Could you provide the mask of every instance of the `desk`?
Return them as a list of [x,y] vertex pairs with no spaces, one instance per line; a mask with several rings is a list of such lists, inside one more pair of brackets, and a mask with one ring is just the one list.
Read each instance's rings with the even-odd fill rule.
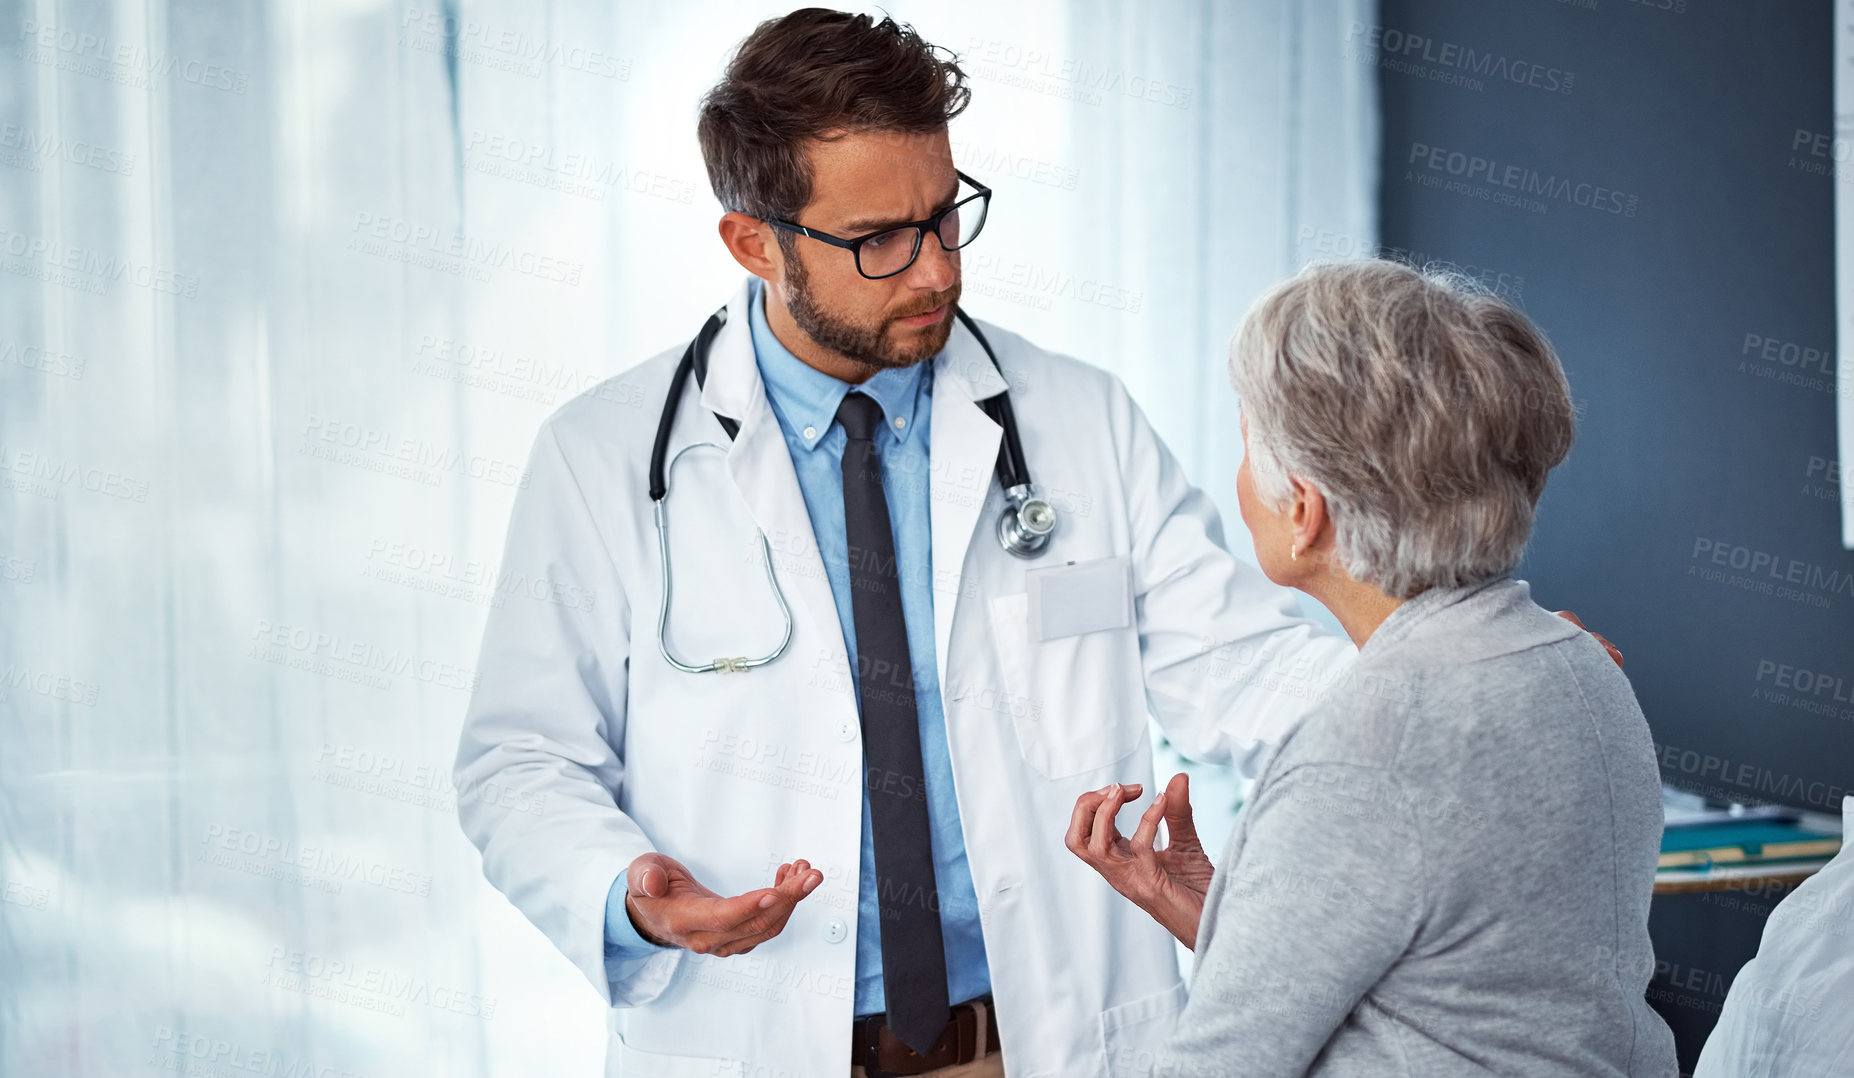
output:
[[1680,869],[1663,869],[1656,872],[1652,892],[1657,895],[1707,891],[1740,890],[1760,890],[1772,886],[1792,888],[1828,864],[1828,858],[1773,864],[1733,864],[1717,865],[1704,870]]

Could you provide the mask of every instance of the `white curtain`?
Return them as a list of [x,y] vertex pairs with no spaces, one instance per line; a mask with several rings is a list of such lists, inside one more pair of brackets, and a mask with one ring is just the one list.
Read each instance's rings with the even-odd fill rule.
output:
[[[762,4],[340,2],[249,4],[20,2],[0,6],[0,890],[0,1073],[37,1076],[187,1073],[522,1075],[596,1073],[603,1046],[597,996],[481,877],[477,855],[458,830],[449,772],[485,612],[511,592],[575,602],[548,581],[496,579],[500,541],[533,431],[565,399],[690,334],[734,285],[693,134],[695,103],[735,42],[776,9]],[[967,59],[974,105],[953,129],[959,163],[997,189],[992,222],[965,262],[969,309],[1121,374],[1225,513],[1233,545],[1245,548],[1232,490],[1239,446],[1223,351],[1244,307],[1324,236],[1367,249],[1373,234],[1375,131],[1371,69],[1343,53],[1348,26],[1370,20],[1368,0],[999,5],[965,0],[890,9]]]

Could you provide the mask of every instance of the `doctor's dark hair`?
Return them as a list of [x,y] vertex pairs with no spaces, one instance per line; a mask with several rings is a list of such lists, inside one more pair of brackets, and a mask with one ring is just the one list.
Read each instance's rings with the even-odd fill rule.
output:
[[812,199],[807,142],[866,132],[929,133],[944,127],[967,106],[970,96],[964,75],[950,53],[944,56],[906,23],[819,8],[806,8],[762,23],[742,42],[720,82],[705,95],[699,112],[698,137],[713,190],[723,208],[761,218],[794,219]]
[[1291,494],[1288,476],[1299,477],[1321,490],[1334,528],[1337,562],[1353,579],[1405,600],[1432,587],[1468,586],[1508,574],[1518,566],[1549,471],[1567,458],[1575,435],[1574,409],[1561,363],[1543,334],[1525,315],[1466,276],[1377,259],[1311,266],[1258,299],[1230,347],[1230,370],[1246,423],[1250,471],[1259,499],[1280,509]]

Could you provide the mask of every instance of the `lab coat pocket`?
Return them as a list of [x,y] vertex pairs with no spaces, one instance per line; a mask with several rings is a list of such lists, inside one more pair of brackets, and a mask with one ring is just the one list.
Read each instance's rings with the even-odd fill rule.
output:
[[1164,991],[1109,1008],[1100,1014],[1107,1075],[1111,1078],[1129,1078],[1150,1076],[1156,1065],[1158,1054],[1170,1036],[1187,999],[1186,984],[1181,980]]
[[745,1064],[741,1061],[715,1057],[675,1055],[644,1051],[625,1042],[622,1037],[614,1033],[610,1040],[607,1064],[607,1078],[734,1078],[745,1074]]
[[1033,639],[1029,624],[1029,597],[1019,593],[994,597],[989,604],[991,625],[1004,685],[995,702],[997,710],[1008,712],[1021,753],[1039,775],[1053,780],[1101,769],[1128,755],[1138,747],[1147,723],[1136,647],[1131,657],[1125,654],[1131,627],[1044,640]]

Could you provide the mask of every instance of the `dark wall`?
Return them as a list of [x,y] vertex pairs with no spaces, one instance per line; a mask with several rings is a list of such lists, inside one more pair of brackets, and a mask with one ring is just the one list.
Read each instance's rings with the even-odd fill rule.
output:
[[[1397,252],[1457,264],[1520,302],[1560,349],[1580,411],[1577,446],[1549,483],[1522,575],[1546,607],[1571,609],[1617,643],[1656,738],[1666,782],[1712,796],[1834,812],[1854,781],[1854,553],[1840,549],[1835,445],[1833,203],[1836,178],[1832,137],[1830,0],[1656,0],[1384,0],[1377,26],[1357,28],[1347,48],[1359,62],[1377,62],[1383,103],[1382,242]],[[1657,897],[1651,922],[1658,968],[1648,996],[1676,1032],[1683,1071],[1691,1069],[1738,969],[1752,954],[1776,892]]]
[[1840,549],[1835,453],[1833,202],[1837,148],[1832,144],[1830,0],[1652,0],[1384,0],[1378,27],[1358,29],[1348,47],[1378,66],[1383,100],[1382,242],[1423,257],[1458,262],[1518,299],[1560,349],[1581,414],[1577,447],[1551,479],[1522,573],[1544,606],[1571,609],[1618,644],[1660,749],[1665,780],[1700,793],[1835,812],[1854,781],[1854,553]]

